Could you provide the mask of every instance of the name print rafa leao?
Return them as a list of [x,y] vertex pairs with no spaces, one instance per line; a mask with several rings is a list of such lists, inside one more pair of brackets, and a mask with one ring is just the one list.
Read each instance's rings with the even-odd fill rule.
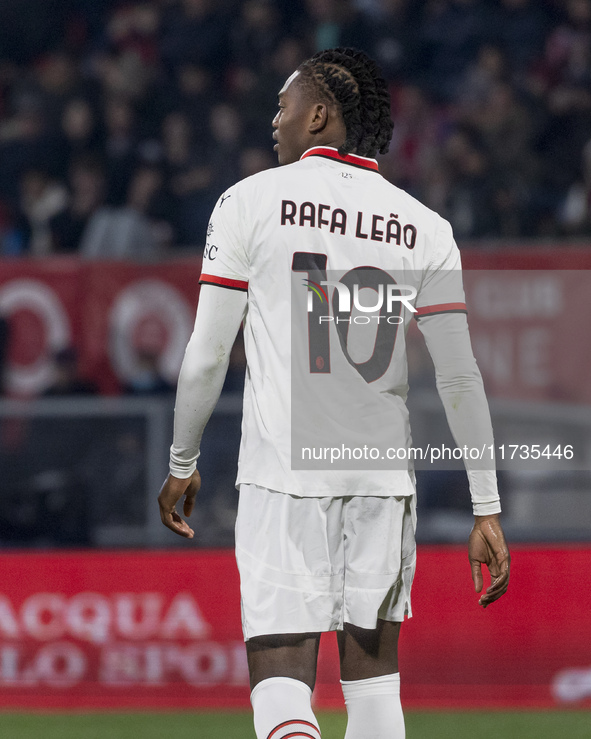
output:
[[352,219],[343,208],[335,208],[326,204],[315,204],[309,201],[299,204],[291,200],[284,199],[281,203],[281,210],[280,221],[282,226],[292,226],[309,227],[322,229],[324,227],[332,233],[338,233],[342,235],[352,234],[354,224],[354,234],[356,238],[388,243],[394,243],[399,246],[403,244],[409,249],[413,249],[416,243],[417,235],[417,228],[411,224],[402,224],[398,218],[398,214],[391,213],[387,216],[376,214],[367,214],[359,210]]

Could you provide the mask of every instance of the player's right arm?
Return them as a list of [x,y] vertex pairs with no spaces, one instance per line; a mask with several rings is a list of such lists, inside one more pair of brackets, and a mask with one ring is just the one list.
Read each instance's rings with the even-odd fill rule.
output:
[[176,533],[187,538],[192,538],[194,532],[176,511],[176,504],[185,495],[184,513],[187,517],[192,511],[195,497],[199,489],[200,481],[196,466],[203,431],[219,398],[228,367],[231,350],[246,309],[247,296],[246,292],[210,285],[202,285],[193,334],[187,346],[179,377],[175,408],[174,435],[170,456],[170,473],[163,485],[158,498],[162,523]]
[[162,523],[176,533],[189,539],[194,532],[176,511],[175,507],[181,497],[185,496],[184,513],[190,515],[200,483],[196,465],[202,434],[219,397],[228,367],[231,349],[246,311],[249,270],[249,260],[244,230],[250,210],[244,205],[240,184],[231,188],[220,197],[212,213],[207,232],[207,240],[203,257],[203,268],[200,280],[202,284],[193,334],[188,344],[179,377],[175,409],[174,434],[170,457],[170,472],[158,497]]

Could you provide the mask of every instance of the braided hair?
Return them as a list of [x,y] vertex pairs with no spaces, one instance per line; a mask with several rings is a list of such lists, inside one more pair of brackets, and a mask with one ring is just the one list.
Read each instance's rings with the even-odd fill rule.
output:
[[377,152],[384,154],[388,151],[394,125],[390,115],[390,98],[386,83],[377,64],[363,52],[355,49],[340,47],[319,52],[298,67],[300,84],[309,89],[310,93],[319,96],[322,101],[335,104],[339,107],[346,129],[346,141],[337,151],[343,156],[351,152],[364,156],[374,157]]

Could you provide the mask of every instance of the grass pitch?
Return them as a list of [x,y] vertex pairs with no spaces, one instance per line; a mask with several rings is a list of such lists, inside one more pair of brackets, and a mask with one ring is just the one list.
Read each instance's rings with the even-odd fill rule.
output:
[[[24,714],[0,713],[0,736],[4,739],[169,739],[254,739],[251,714],[247,713],[185,713],[67,714]],[[446,712],[406,712],[407,739],[425,739],[432,736],[441,739],[562,739],[589,739],[591,735],[591,712],[578,711],[574,712],[483,712],[466,713]],[[346,721],[343,713],[319,713],[323,739],[343,739]]]

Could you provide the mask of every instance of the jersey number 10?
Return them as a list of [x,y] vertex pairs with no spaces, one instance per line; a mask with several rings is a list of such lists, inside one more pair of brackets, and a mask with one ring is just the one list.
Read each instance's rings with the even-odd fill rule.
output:
[[[384,300],[371,316],[356,316],[353,320],[356,324],[359,318],[365,317],[369,319],[361,323],[378,323],[372,355],[366,361],[356,362],[351,358],[348,348],[348,339],[352,318],[352,311],[341,310],[336,288],[332,297],[332,317],[330,313],[330,306],[324,298],[314,294],[312,300],[312,310],[308,312],[308,329],[309,369],[312,374],[323,374],[331,372],[330,353],[330,322],[336,326],[340,347],[350,365],[369,383],[383,376],[391,363],[402,311],[402,305],[399,301],[392,304],[393,309],[388,310]],[[348,288],[350,294],[354,293],[355,286],[359,290],[367,288],[377,291],[381,285],[383,290],[396,283],[392,276],[379,268],[364,266],[354,268],[342,276],[339,281]],[[320,253],[294,252],[291,271],[305,273],[308,281],[319,285],[327,280],[327,256]]]

